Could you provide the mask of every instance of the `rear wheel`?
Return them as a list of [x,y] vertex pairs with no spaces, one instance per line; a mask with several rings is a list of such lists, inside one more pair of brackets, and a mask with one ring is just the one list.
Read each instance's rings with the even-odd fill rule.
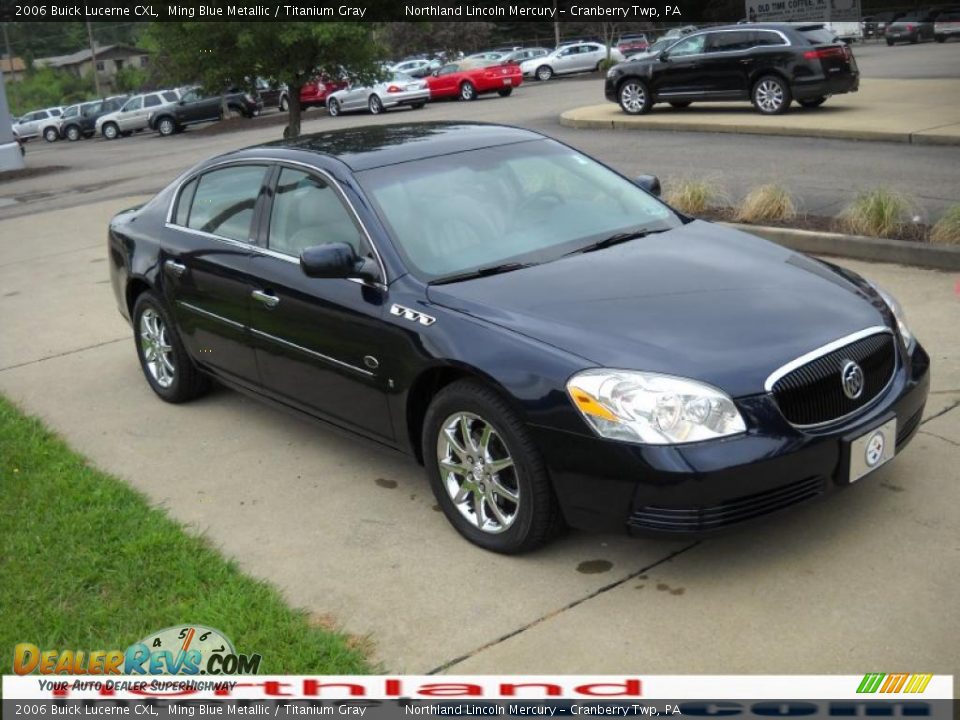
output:
[[73,142],[77,141],[81,139],[81,132],[77,126],[70,126],[66,131],[66,136],[69,141]]
[[624,112],[630,115],[638,115],[647,113],[652,105],[652,100],[646,84],[638,79],[632,78],[625,81],[620,87],[618,93],[619,103]]
[[370,113],[374,115],[381,114],[384,110],[382,102],[377,95],[371,95],[368,101],[368,108]]
[[511,95],[513,91],[513,88],[504,88],[498,91],[498,95],[502,97],[507,97]]
[[165,137],[174,134],[176,131],[176,125],[172,118],[164,117],[158,122],[157,128],[160,135]]
[[103,137],[109,140],[115,140],[119,135],[119,130],[118,126],[114,123],[108,123],[103,126],[102,131]]
[[669,104],[676,109],[681,109],[689,107],[691,105],[691,101],[671,101]]
[[946,36],[944,35],[935,35],[935,38],[934,38],[936,42],[942,43],[946,41]]
[[805,108],[816,108],[820,106],[827,101],[827,97],[825,96],[816,98],[803,100],[797,100],[798,104]]
[[146,380],[157,395],[167,402],[178,403],[190,400],[205,392],[209,385],[209,379],[196,368],[183,346],[167,311],[152,292],[148,291],[141,294],[134,303],[133,320],[136,348]]
[[888,38],[887,40],[886,38],[886,43],[888,46],[892,46],[894,45],[894,41],[892,39]]
[[327,105],[328,114],[333,117],[339,116],[341,111],[340,103],[334,98],[329,98]]
[[549,65],[542,65],[537,69],[536,74],[537,79],[541,81],[548,81],[553,77],[554,73],[552,69]]
[[775,115],[782,114],[788,111],[792,98],[792,94],[786,81],[777,76],[768,75],[763,77],[755,84],[752,94],[753,104],[759,113],[769,115]]
[[522,420],[501,396],[486,386],[473,380],[463,380],[452,384],[440,391],[429,407],[424,423],[423,454],[433,492],[446,517],[465,538],[479,546],[492,551],[511,554],[532,550],[552,538],[562,526],[561,515],[541,456]]
[[279,109],[283,112],[287,112],[289,108],[288,98],[284,95],[285,96],[281,96],[279,103]]

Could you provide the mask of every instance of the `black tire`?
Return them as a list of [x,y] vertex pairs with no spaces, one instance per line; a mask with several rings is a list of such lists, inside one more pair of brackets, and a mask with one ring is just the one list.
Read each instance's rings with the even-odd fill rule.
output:
[[683,109],[688,107],[691,105],[691,101],[671,101],[669,104],[676,109]]
[[378,96],[374,94],[368,98],[368,109],[371,115],[378,115],[384,113],[384,108],[382,102]]
[[419,102],[411,104],[411,108],[415,110],[418,110],[423,108],[427,104],[424,102]]
[[818,98],[802,100],[797,101],[799,105],[805,108],[811,109],[819,107],[825,103],[828,97],[824,96]]
[[156,121],[156,127],[159,134],[164,137],[169,137],[177,132],[177,123],[170,117],[163,117]]
[[56,142],[59,138],[59,134],[56,128],[52,127],[49,127],[44,130],[43,136],[45,141],[49,143]]
[[76,126],[71,126],[66,129],[65,134],[67,139],[72,142],[76,142],[82,138],[82,135],[79,128]]
[[477,97],[476,89],[472,83],[464,81],[466,82],[461,83],[459,91],[459,99],[466,101],[474,101]]
[[335,117],[339,116],[341,111],[340,104],[336,98],[330,98],[327,103],[327,109],[328,113],[331,117]]
[[942,35],[935,35],[934,40],[939,43],[943,43],[947,40],[946,36]]
[[[460,380],[446,387],[437,394],[427,410],[422,441],[424,459],[431,487],[442,510],[455,529],[470,542],[490,551],[507,554],[523,553],[537,548],[552,539],[565,525],[544,462],[526,426],[517,414],[500,395],[482,383],[472,380]],[[520,501],[514,506],[514,520],[506,529],[496,533],[482,530],[461,514],[441,476],[438,449],[444,422],[458,413],[469,413],[491,426],[515,465],[509,472]],[[492,513],[481,506],[481,515],[492,518]]]
[[118,138],[120,134],[118,126],[114,123],[110,122],[103,125],[102,130],[102,134],[105,139],[109,140],[113,140]]
[[888,38],[886,39],[886,43],[888,46],[892,46],[894,45],[894,41],[892,39]]
[[504,88],[498,91],[498,95],[501,97],[507,97],[511,95],[513,91],[513,88]]
[[[209,378],[196,367],[184,348],[174,325],[164,306],[151,291],[145,291],[137,297],[132,314],[136,351],[146,380],[155,393],[166,402],[175,403],[186,402],[203,394],[209,388]],[[173,368],[172,381],[166,387],[160,382],[148,366],[141,329],[144,315],[149,312],[161,320],[166,331],[165,337],[170,348],[169,355]]]
[[543,65],[538,67],[535,73],[536,79],[540,81],[548,81],[553,77],[554,73],[552,69],[549,65]]
[[620,84],[617,93],[618,100],[622,110],[629,115],[640,115],[648,113],[653,104],[651,95],[646,83],[637,78],[628,78]]
[[775,75],[764,75],[756,82],[751,92],[751,99],[756,110],[762,114],[769,115],[780,115],[789,111],[792,95],[789,85],[782,77]]

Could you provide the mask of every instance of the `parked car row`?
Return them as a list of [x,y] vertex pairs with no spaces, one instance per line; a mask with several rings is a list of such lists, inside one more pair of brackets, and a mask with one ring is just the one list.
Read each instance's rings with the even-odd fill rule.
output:
[[951,37],[960,37],[960,6],[916,12],[890,11],[862,17],[861,25],[863,38],[884,38],[889,46],[902,42],[916,43],[928,40],[944,42]]

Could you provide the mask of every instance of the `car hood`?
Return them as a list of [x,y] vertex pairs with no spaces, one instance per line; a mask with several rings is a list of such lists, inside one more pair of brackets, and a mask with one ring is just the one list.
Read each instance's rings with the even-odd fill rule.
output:
[[887,326],[882,313],[854,284],[820,262],[742,232],[696,220],[684,226],[598,251],[579,254],[525,269],[463,282],[429,286],[430,302],[484,320],[573,353],[597,366],[660,372],[705,381],[738,398],[764,392],[764,382],[775,369],[827,343],[872,326]]

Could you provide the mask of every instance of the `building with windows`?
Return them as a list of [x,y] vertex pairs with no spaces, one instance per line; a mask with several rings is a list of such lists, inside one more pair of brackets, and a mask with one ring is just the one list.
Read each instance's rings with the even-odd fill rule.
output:
[[147,69],[149,62],[149,51],[125,44],[96,46],[95,54],[88,48],[66,55],[39,58],[34,61],[35,67],[48,67],[66,70],[80,77],[88,76],[95,69],[102,84],[111,87],[119,71],[125,68]]

